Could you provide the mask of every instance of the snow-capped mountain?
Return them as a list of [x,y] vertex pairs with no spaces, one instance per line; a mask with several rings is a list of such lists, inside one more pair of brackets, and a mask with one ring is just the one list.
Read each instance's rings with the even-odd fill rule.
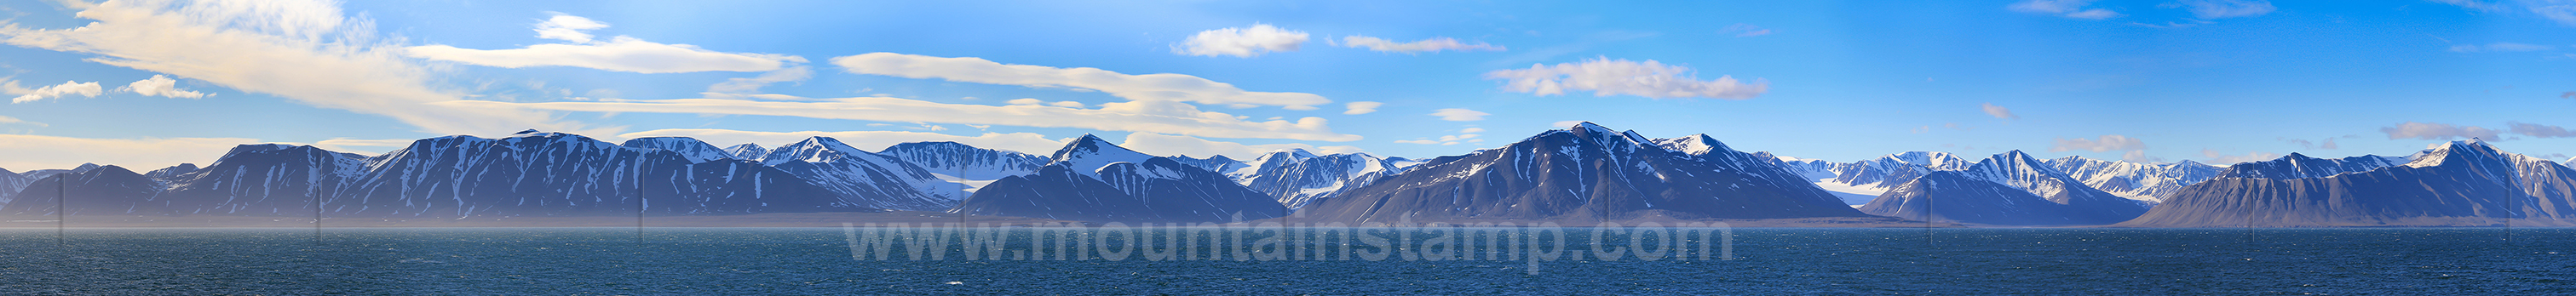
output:
[[1053,153],[1050,162],[1031,175],[1005,177],[980,188],[953,211],[960,213],[1106,222],[1216,222],[1273,218],[1286,215],[1287,209],[1270,197],[1237,184],[1224,175],[1166,157],[1156,157],[1123,148],[1086,134]]
[[2172,163],[2143,163],[2097,160],[2075,156],[2069,156],[2045,161],[2051,168],[2067,174],[2094,188],[2130,199],[2161,202],[2161,196],[2186,186],[2219,176],[2224,167],[2214,166],[2188,160]]
[[2018,188],[1970,176],[1967,171],[1936,171],[1901,184],[1858,210],[1866,213],[1912,220],[2011,225],[2093,225],[2117,223],[2134,217],[2144,210],[2135,207],[2121,208],[2116,204],[2069,205],[2051,201]]
[[882,150],[877,154],[889,156],[921,167],[942,180],[958,184],[959,188],[970,193],[980,187],[1005,177],[1032,174],[1050,160],[1045,157],[1012,151],[980,148],[953,142],[913,142],[894,145]]
[[1295,210],[1314,200],[1332,196],[1346,189],[1367,185],[1380,178],[1402,172],[1406,169],[1380,157],[1363,153],[1347,153],[1318,156],[1302,149],[1290,149],[1272,152],[1256,158],[1246,166],[1232,171],[1221,171],[1240,184],[1271,196],[1291,210]]
[[0,168],[0,204],[6,204],[10,200],[20,191],[31,184],[34,179],[28,178],[15,172],[10,171],[4,168]]
[[1208,158],[1196,158],[1185,155],[1170,157],[1177,162],[1215,172],[1224,173],[1232,172],[1250,168],[1252,164],[1246,162],[1233,159],[1223,155],[1215,155]]
[[573,134],[528,131],[497,139],[451,136],[419,140],[408,146],[371,159],[356,183],[349,185],[350,194],[324,201],[324,211],[338,215],[455,217],[471,215],[504,216],[577,215],[645,212],[660,214],[737,213],[855,210],[872,210],[877,201],[829,194],[784,171],[741,161],[711,161],[701,165],[669,150],[628,148]]
[[280,215],[301,215],[313,213],[315,200],[328,201],[336,197],[349,196],[350,185],[356,184],[367,169],[369,158],[361,155],[334,152],[310,146],[267,144],[238,145],[207,168],[167,179],[168,189],[155,199],[162,202],[156,209],[172,214]]
[[2037,159],[2016,149],[1984,159],[1968,169],[1960,170],[1965,176],[1994,182],[2017,188],[2060,204],[2074,204],[2092,200],[2127,203],[2137,205],[2137,212],[2142,213],[2145,205],[2154,202],[2146,200],[2132,200],[2093,188]]
[[[1823,191],[1793,177],[1777,177],[1790,174],[1766,162],[1726,163],[1708,160],[1730,160],[1737,156],[1704,157],[1659,147],[1654,141],[1630,132],[1617,132],[1587,122],[1567,129],[1546,131],[1501,148],[1480,150],[1467,155],[1439,157],[1368,185],[1349,189],[1334,197],[1313,201],[1299,211],[1301,219],[1353,222],[1504,220],[1585,222],[1630,220],[1663,217],[1681,219],[1827,217],[1866,217]],[[1713,153],[1723,146],[1706,143],[1675,143],[1700,148]]]
[[728,147],[724,149],[725,153],[733,159],[757,161],[764,156],[768,154],[768,150],[759,145],[752,143],[746,143]]
[[22,172],[21,175],[29,179],[42,179],[47,178],[55,174],[70,173],[77,173],[84,172],[101,167],[100,165],[93,163],[84,163],[72,169],[44,169]]
[[[2331,165],[2317,164],[2326,160],[2294,155],[2267,162],[2239,164],[2228,169],[2232,174],[2183,188],[2148,214],[2120,225],[2161,227],[2298,226],[2500,226],[2508,224],[2524,226],[2572,226],[2569,219],[2576,218],[2576,170],[2542,159],[2503,152],[2481,141],[2458,141],[2435,145],[2412,156],[2409,162],[2362,171],[2327,174],[2310,168],[2350,168],[2352,157]],[[2236,177],[2260,172],[2266,176],[2289,176],[2287,168],[2300,168],[2304,178]],[[2371,163],[2388,158],[2368,157],[2362,160]]]
[[182,175],[194,172],[201,168],[192,163],[183,163],[181,164],[151,171],[144,174],[149,178],[166,185],[173,182]]
[[2409,162],[2410,157],[2390,157],[2370,155],[2349,157],[2338,159],[2324,159],[2311,157],[2297,153],[2292,153],[2284,157],[2272,160],[2240,163],[2229,166],[2218,175],[2225,177],[2242,178],[2294,179],[2324,177],[2347,173],[2371,171],[2380,168],[2405,164]]
[[647,137],[631,139],[618,145],[623,147],[641,149],[656,149],[670,151],[678,154],[693,163],[735,158],[729,152],[693,138],[683,137]]
[[784,170],[814,184],[840,194],[843,201],[862,207],[905,210],[936,211],[952,207],[967,194],[958,183],[944,181],[927,169],[893,157],[857,149],[830,137],[811,137],[806,140],[774,149],[760,159],[763,164]]
[[[159,207],[155,207],[152,197],[160,192],[160,186],[151,179],[133,171],[115,165],[101,166],[84,165],[82,169],[68,170],[36,180],[22,191],[22,197],[11,200],[0,212],[23,216],[55,215],[61,213],[76,215],[160,214]],[[57,211],[66,207],[69,211]]]

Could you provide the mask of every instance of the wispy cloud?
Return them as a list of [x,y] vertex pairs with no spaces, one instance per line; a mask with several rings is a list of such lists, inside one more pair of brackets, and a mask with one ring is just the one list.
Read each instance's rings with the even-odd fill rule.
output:
[[1345,105],[1346,109],[1348,109],[1341,114],[1355,115],[1360,114],[1366,114],[1375,112],[1377,108],[1384,104],[1380,102],[1364,102],[1352,102]]
[[270,94],[313,106],[386,116],[433,133],[466,134],[534,128],[603,134],[609,131],[583,131],[581,124],[556,121],[547,113],[500,109],[483,109],[437,105],[431,103],[459,100],[463,96],[429,86],[430,72],[399,54],[401,48],[374,36],[372,22],[348,18],[330,1],[199,2],[176,3],[164,1],[109,1],[75,6],[78,17],[91,20],[83,27],[57,30],[31,29],[12,24],[0,27],[0,42],[23,47],[98,55],[89,62],[161,73],[248,92]]
[[50,125],[39,122],[26,121],[18,118],[4,116],[0,116],[0,124],[8,124],[31,125],[42,127],[47,127]]
[[2255,151],[2242,155],[2228,155],[2213,149],[2205,149],[2202,153],[2205,158],[2204,163],[2220,165],[2226,165],[2246,162],[2272,160],[2280,157],[2280,154]]
[[789,64],[807,62],[801,57],[786,55],[717,52],[685,44],[662,44],[625,36],[612,37],[604,41],[595,39],[585,31],[609,27],[607,24],[572,15],[557,14],[536,26],[537,37],[564,41],[568,43],[537,44],[525,48],[492,50],[467,49],[444,45],[427,45],[406,47],[406,54],[414,57],[495,67],[516,68],[547,66],[565,66],[640,73],[673,73],[719,71],[752,72],[777,70]]
[[1176,54],[1196,56],[1219,56],[1254,57],[1270,52],[1298,51],[1301,45],[1309,39],[1309,34],[1299,31],[1284,30],[1270,25],[1257,23],[1251,26],[1239,28],[1224,28],[1200,32],[1171,47]]
[[2027,0],[2007,5],[2006,8],[2011,11],[2029,13],[2056,15],[2062,17],[2097,20],[2121,17],[2125,15],[2111,10],[2099,8],[2085,8],[2095,0]]
[[2104,135],[2094,139],[2079,138],[2073,139],[2057,138],[2054,145],[2050,151],[2055,152],[2074,150],[2084,150],[2096,152],[2143,150],[2147,147],[2138,139],[2121,135]]
[[1748,24],[1738,23],[1722,28],[1719,32],[1723,34],[1731,35],[1735,37],[1752,37],[1772,34],[1775,32],[1771,29]]
[[1232,85],[1189,75],[1169,73],[1134,75],[1093,68],[1064,68],[1030,65],[1005,64],[972,57],[937,57],[880,52],[832,58],[831,62],[846,69],[850,73],[925,79],[939,79],[962,82],[1037,87],[1053,87],[1095,90],[1130,100],[1186,101],[1207,104],[1235,104],[1280,106],[1292,110],[1313,110],[1332,101],[1319,95],[1289,92],[1259,92],[1245,91]]
[[2554,49],[2554,46],[2504,42],[2496,42],[2484,46],[2464,44],[2465,45],[2454,45],[2448,48],[2449,51],[2466,53],[2475,52],[2518,52],[2537,51]]
[[[1363,137],[1332,132],[1324,118],[1306,117],[1293,120],[1248,121],[1231,114],[1200,111],[1196,106],[1176,101],[1137,101],[1102,103],[1097,109],[1035,104],[1018,104],[1003,106],[941,103],[901,98],[859,97],[830,99],[802,99],[798,101],[770,101],[731,99],[609,100],[597,102],[545,102],[523,103],[484,101],[459,101],[446,103],[464,107],[596,112],[633,112],[780,116],[871,121],[1079,128],[1116,131],[1151,132],[1222,138],[1265,138],[1328,141],[1355,141]],[[1035,103],[1035,98],[1022,103]]]
[[1411,42],[1398,43],[1390,40],[1373,37],[1353,35],[1344,37],[1340,45],[1345,47],[1364,48],[1379,52],[1391,52],[1412,54],[1417,53],[1447,51],[1505,51],[1506,47],[1491,45],[1483,42],[1471,43],[1464,43],[1452,38],[1444,37],[1438,37]]
[[1428,115],[1439,117],[1443,120],[1450,121],[1478,121],[1483,120],[1483,116],[1492,115],[1488,113],[1462,108],[1446,108],[1436,110]]
[[2389,139],[2404,139],[2411,138],[2425,140],[2449,140],[2469,138],[2475,138],[2490,141],[2504,140],[2498,136],[2499,131],[2477,126],[2455,126],[2450,124],[2432,123],[2404,122],[2395,126],[2381,128],[2380,131],[2386,134]]
[[622,134],[621,137],[632,138],[667,136],[691,137],[718,146],[728,146],[746,143],[757,143],[772,147],[818,136],[834,138],[852,146],[863,149],[878,150],[895,144],[911,142],[944,141],[961,143],[983,148],[1007,150],[1043,155],[1061,147],[1070,138],[1050,139],[1037,133],[985,133],[973,136],[965,136],[923,132],[895,131],[829,131],[767,132],[718,129],[661,129]]
[[1209,140],[1194,137],[1142,132],[1129,134],[1119,146],[1150,154],[1167,156],[1180,155],[1203,158],[1219,155],[1224,155],[1236,159],[1247,159],[1273,151],[1292,149],[1304,149],[1313,152],[1326,154],[1360,152],[1360,148],[1353,146],[1330,146],[1320,147],[1299,143],[1275,144],[1245,144],[1234,142]]
[[1699,81],[1691,68],[1663,64],[1653,60],[1638,62],[1621,59],[1609,59],[1605,57],[1588,60],[1578,63],[1562,63],[1554,65],[1534,65],[1530,68],[1497,70],[1485,73],[1485,79],[1505,80],[1503,90],[1545,96],[1563,94],[1568,91],[1593,91],[1596,96],[1631,95],[1652,98],[1694,98],[1749,99],[1767,92],[1767,80],[1743,83],[1727,75],[1710,81]]
[[2576,132],[2572,132],[2566,127],[2509,121],[2508,125],[2510,133],[2518,134],[2540,138],[2549,138],[2576,137]]
[[743,94],[756,93],[761,88],[771,84],[804,81],[811,78],[812,74],[809,66],[796,66],[769,72],[750,78],[730,78],[726,81],[709,86],[707,93],[730,94]]
[[1994,105],[1990,103],[1981,103],[1980,107],[1983,112],[1991,116],[2001,119],[2018,119],[2019,117],[2007,108]]
[[2176,3],[2192,13],[2195,17],[2207,20],[2212,19],[2259,16],[2275,11],[2276,7],[2264,0],[2185,0]]
[[260,140],[244,138],[144,138],[114,139],[0,134],[0,155],[44,156],[40,157],[0,157],[0,167],[23,171],[37,169],[70,168],[86,162],[124,166],[141,172],[184,163],[207,164],[232,147],[241,144],[260,143]]

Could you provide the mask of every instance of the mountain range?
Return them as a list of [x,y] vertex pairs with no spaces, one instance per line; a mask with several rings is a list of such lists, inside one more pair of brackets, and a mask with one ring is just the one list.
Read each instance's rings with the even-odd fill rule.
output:
[[902,143],[871,152],[828,137],[813,137],[773,148],[747,143],[722,148],[687,137],[645,137],[614,144],[578,135],[530,130],[499,138],[448,136],[417,140],[402,148],[370,156],[299,145],[255,144],[237,146],[207,165],[183,164],[142,172],[114,165],[85,164],[71,169],[0,170],[0,214],[299,216],[412,218],[635,215],[713,215],[800,212],[924,211],[1106,222],[1186,223],[1284,219],[1343,222],[1453,221],[1598,222],[1661,220],[1856,218],[1879,216],[1913,220],[2001,225],[2106,225],[2144,227],[2341,226],[2567,226],[2576,209],[2576,172],[2558,162],[2509,153],[2477,140],[2438,144],[2404,157],[2368,156],[2317,158],[2295,152],[2277,159],[2216,166],[2195,162],[2143,163],[2070,157],[2043,160],[2016,150],[1972,160],[1948,153],[1915,151],[1843,163],[1735,150],[1707,134],[1658,139],[1584,123],[1467,154],[1417,160],[1360,153],[1318,154],[1298,148],[1248,157],[1156,156],[1085,135],[1044,156],[945,142]]

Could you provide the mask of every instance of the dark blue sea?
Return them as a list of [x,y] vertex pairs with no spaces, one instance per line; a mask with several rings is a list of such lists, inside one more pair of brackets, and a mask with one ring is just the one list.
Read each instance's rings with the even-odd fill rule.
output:
[[[953,252],[943,260],[853,259],[849,232],[841,228],[648,228],[643,230],[610,228],[450,228],[442,229],[323,229],[318,237],[313,229],[72,229],[59,242],[54,229],[0,230],[0,293],[41,295],[186,294],[316,295],[321,294],[764,295],[787,294],[1006,294],[1010,295],[1141,294],[1503,294],[1526,295],[1609,294],[1669,295],[1804,294],[2031,294],[2054,295],[2168,294],[2422,295],[2433,294],[2521,295],[2576,294],[2576,229],[2482,228],[2348,229],[1733,229],[1733,260],[1688,258],[1546,261],[1532,274],[1528,260],[1316,260],[1146,260],[1134,255],[1119,261],[1076,252],[1081,260],[968,260]],[[1569,239],[1571,253],[1595,247],[1583,239]],[[1603,245],[1627,245],[1616,238]]]

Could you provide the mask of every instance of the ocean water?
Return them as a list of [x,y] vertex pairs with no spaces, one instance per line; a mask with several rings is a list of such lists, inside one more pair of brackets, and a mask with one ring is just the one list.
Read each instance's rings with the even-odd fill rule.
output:
[[[2576,294],[2576,229],[2502,229],[2490,228],[2326,229],[1732,229],[1732,260],[1684,258],[1544,261],[1533,275],[1530,260],[1373,261],[1357,260],[1108,260],[1095,254],[1073,260],[967,260],[953,248],[945,260],[854,259],[849,232],[839,228],[648,228],[643,230],[610,228],[450,228],[442,229],[324,229],[318,238],[311,229],[72,229],[60,244],[53,229],[0,230],[0,294],[262,294],[269,295],[370,294],[740,295],[755,294],[1503,294],[1526,295],[1605,294],[1678,295],[1737,294],[2241,294],[2409,295],[2453,294],[2516,295]],[[1616,238],[1596,246],[1577,235],[1567,254],[1599,247],[1634,247]]]

